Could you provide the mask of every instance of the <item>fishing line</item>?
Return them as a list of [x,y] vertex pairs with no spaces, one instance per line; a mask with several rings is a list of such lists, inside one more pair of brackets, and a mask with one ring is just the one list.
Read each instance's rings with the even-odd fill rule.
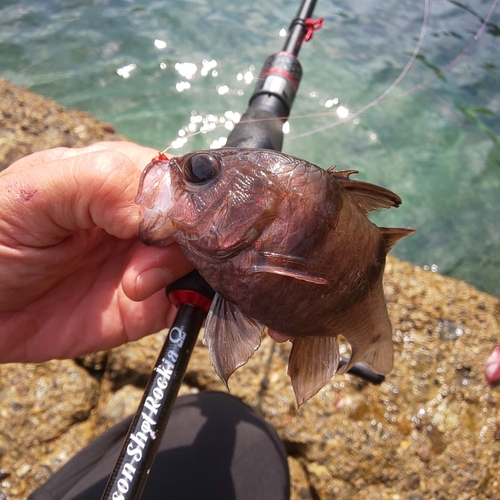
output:
[[426,33],[429,13],[430,0],[424,0],[424,11],[422,25],[419,38],[411,56],[403,70],[393,83],[380,95],[372,101],[347,117],[330,124],[299,134],[293,136],[290,138],[295,139],[309,136],[314,134],[334,127],[346,121],[353,119],[382,101],[385,97],[391,93],[407,74],[419,54]]
[[[428,16],[430,8],[430,0],[425,0],[424,5],[424,14],[421,33],[418,42],[412,55],[404,69],[395,81],[391,84],[389,88],[378,97],[358,110],[348,115],[348,117],[304,133],[289,137],[293,139],[304,137],[332,128],[351,120],[381,102],[401,81],[406,75],[413,64],[420,50],[426,30],[426,25],[428,21]],[[495,10],[499,0],[493,0],[489,10],[480,27],[474,36],[466,45],[458,55],[433,76],[396,96],[391,96],[392,99],[398,99],[423,88],[457,64],[464,54],[469,51],[473,43],[477,42],[482,35],[491,18]],[[301,118],[327,116],[332,115],[331,111],[326,113],[319,113],[312,115],[293,117],[296,118]]]
[[[301,134],[290,136],[291,139],[306,137],[333,127],[350,120],[379,103],[397,86],[406,75],[413,64],[419,52],[425,36],[428,19],[430,0],[424,0],[424,15],[419,38],[412,55],[401,73],[398,77],[380,96],[347,117],[330,124],[323,126]],[[293,117],[292,120],[322,116],[328,116],[332,114],[331,112],[311,114]],[[209,131],[199,131],[185,137],[189,139],[203,133],[207,133]],[[171,145],[161,152],[165,153],[173,146]],[[252,120],[247,120],[243,122],[238,123],[248,123]],[[223,127],[221,125],[216,127],[212,130]]]
[[[419,39],[410,58],[401,73],[391,85],[379,96],[369,103],[355,111],[350,113],[347,117],[303,133],[289,136],[289,139],[295,139],[309,136],[337,126],[353,119],[381,102],[396,88],[406,75],[414,63],[420,51],[426,32],[430,9],[430,0],[424,0],[424,10],[422,24]],[[473,43],[479,40],[487,26],[500,0],[494,0],[491,4],[488,12],[484,19],[475,14],[482,22],[480,27],[474,36],[457,56],[443,67],[438,73],[409,89],[400,93],[396,96],[392,95],[389,99],[398,99],[408,95],[426,86],[458,63],[465,53],[470,50]],[[332,111],[326,112],[314,113],[305,115],[297,115],[289,118],[289,121],[301,119],[334,116]],[[185,136],[186,140],[198,135],[212,132],[225,126],[223,125],[217,125],[214,129],[194,132]],[[162,151],[167,153],[172,147],[172,143]],[[245,120],[243,123],[251,122],[256,120]]]
[[491,5],[489,11],[487,15],[482,21],[482,23],[479,29],[472,39],[468,42],[461,52],[451,61],[444,66],[441,70],[431,77],[412,88],[402,93],[396,97],[399,98],[415,91],[424,87],[433,81],[438,78],[448,70],[457,64],[464,54],[469,51],[473,43],[477,42],[482,35],[497,5],[499,0],[494,0]]
[[474,41],[476,41],[479,39],[487,25],[495,9],[498,2],[498,0],[494,0],[486,17],[483,21],[483,22],[479,30],[474,37]]

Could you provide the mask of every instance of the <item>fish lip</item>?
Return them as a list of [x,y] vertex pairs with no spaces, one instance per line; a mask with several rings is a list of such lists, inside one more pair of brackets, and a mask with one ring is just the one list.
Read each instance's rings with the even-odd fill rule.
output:
[[166,162],[153,160],[144,170],[141,177],[138,193],[135,199],[135,203],[139,205],[142,217],[139,226],[138,236],[141,241],[147,245],[162,246],[175,234],[176,229],[168,215],[170,208],[174,203],[174,180],[172,177],[172,168],[178,167],[177,163],[173,158]]
[[169,218],[163,218],[160,213],[152,220],[142,219],[139,226],[138,236],[141,242],[150,246],[164,246],[170,243],[177,230]]
[[148,217],[151,213],[159,212],[159,206],[161,203],[161,208],[165,213],[173,202],[171,166],[174,165],[178,167],[177,163],[172,159],[166,162],[154,160],[146,166],[140,178],[138,191],[134,202],[141,207],[143,217]]

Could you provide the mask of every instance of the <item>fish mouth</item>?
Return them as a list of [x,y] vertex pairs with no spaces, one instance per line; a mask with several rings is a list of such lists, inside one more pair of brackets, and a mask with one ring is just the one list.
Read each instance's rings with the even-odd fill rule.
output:
[[170,161],[163,161],[153,160],[143,171],[139,184],[138,193],[135,199],[136,204],[140,206],[142,217],[139,228],[138,236],[141,241],[148,245],[162,246],[171,241],[171,237],[175,234],[176,230],[168,214],[170,208],[174,202],[172,179],[170,169]]
[[155,220],[150,220],[144,219],[140,222],[138,234],[138,237],[142,243],[151,246],[166,246],[173,241],[172,237],[176,233],[176,229],[170,219],[162,217],[159,214]]
[[154,160],[145,167],[139,182],[138,192],[135,199],[135,203],[141,206],[143,210],[143,217],[150,215],[150,210],[154,213],[161,211],[166,212],[173,202],[172,179],[170,169],[170,161],[167,162]]

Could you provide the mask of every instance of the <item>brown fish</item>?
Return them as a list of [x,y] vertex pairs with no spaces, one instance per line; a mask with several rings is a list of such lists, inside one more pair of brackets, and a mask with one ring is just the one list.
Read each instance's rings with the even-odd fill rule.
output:
[[199,151],[169,160],[161,156],[150,163],[143,172],[136,202],[144,208],[139,236],[146,244],[161,245],[174,239],[181,247],[186,256],[216,292],[206,323],[204,337],[214,368],[225,383],[234,370],[245,363],[259,346],[265,327],[293,341],[288,370],[299,405],[317,393],[337,371],[339,362],[338,334],[348,339],[352,349],[351,361],[338,372],[343,372],[357,362],[363,362],[377,373],[388,374],[393,366],[392,332],[383,295],[382,278],[386,255],[397,240],[413,232],[407,229],[378,228],[366,216],[372,210],[400,205],[401,199],[389,190],[349,178],[355,171],[326,171],[306,161],[270,150],[224,148],[219,150]]

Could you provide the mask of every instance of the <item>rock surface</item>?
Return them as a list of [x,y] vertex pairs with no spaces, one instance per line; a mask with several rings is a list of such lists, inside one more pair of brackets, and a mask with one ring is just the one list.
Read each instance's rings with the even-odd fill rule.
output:
[[66,109],[52,100],[15,86],[4,79],[0,79],[0,171],[8,166],[18,159],[34,152],[57,147],[83,147],[99,141],[125,139],[115,134],[111,125],[101,123],[89,114],[79,111]]
[[[390,258],[385,275],[385,291],[394,332],[395,368],[382,384],[375,387],[349,375],[335,377],[320,393],[297,410],[286,370],[289,344],[278,345],[266,337],[259,350],[246,366],[237,371],[230,380],[230,390],[263,415],[277,430],[287,447],[292,478],[292,499],[490,500],[500,500],[500,387],[489,388],[484,377],[485,358],[500,341],[500,301],[468,285]],[[76,361],[53,361],[37,365],[0,365],[0,498],[22,500],[89,441],[135,410],[165,334],[161,332],[140,341]],[[116,137],[103,130],[102,125],[86,114],[62,108],[54,102],[0,81],[0,165],[7,165],[22,155],[60,145],[79,146]],[[206,350],[199,341],[190,363],[181,391],[226,390],[212,369]]]

